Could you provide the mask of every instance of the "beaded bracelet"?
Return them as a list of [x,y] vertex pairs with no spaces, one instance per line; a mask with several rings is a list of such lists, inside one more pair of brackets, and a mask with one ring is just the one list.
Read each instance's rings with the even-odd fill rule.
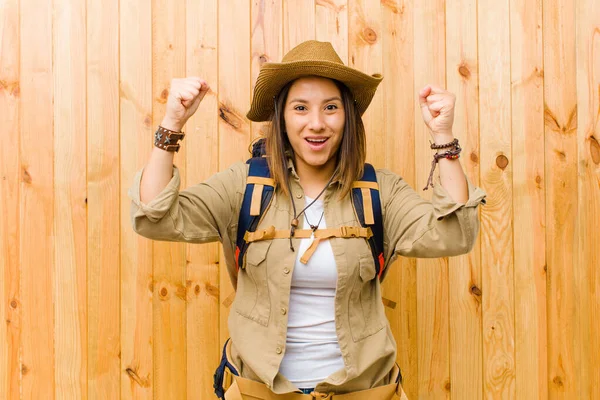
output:
[[431,149],[442,149],[446,148],[459,147],[459,142],[457,138],[456,137],[453,141],[445,144],[441,144],[437,145],[433,143],[430,142],[431,145],[430,146]]
[[453,148],[443,153],[438,153],[433,156],[432,166],[426,186],[423,190],[427,190],[430,186],[434,188],[433,181],[433,175],[435,167],[439,160],[445,158],[451,160],[459,159],[462,149],[459,144],[458,139],[455,139],[451,142],[446,144],[440,145],[431,144],[431,148],[434,149]]

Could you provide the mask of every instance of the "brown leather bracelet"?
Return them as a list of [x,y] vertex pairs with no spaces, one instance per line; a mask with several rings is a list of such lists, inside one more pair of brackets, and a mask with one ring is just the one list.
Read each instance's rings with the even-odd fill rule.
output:
[[180,147],[178,141],[183,139],[185,136],[185,132],[176,132],[165,128],[159,125],[155,135],[154,145],[159,148],[167,151],[174,152],[178,152]]

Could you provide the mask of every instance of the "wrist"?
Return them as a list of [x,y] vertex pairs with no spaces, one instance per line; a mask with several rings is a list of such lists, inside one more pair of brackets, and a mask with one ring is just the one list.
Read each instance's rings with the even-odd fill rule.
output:
[[175,132],[181,132],[182,129],[185,123],[182,123],[178,121],[175,121],[169,118],[165,117],[160,124],[162,127]]
[[434,142],[434,144],[439,145],[448,143],[452,142],[455,138],[453,133],[451,132],[444,132],[442,133],[432,133],[431,135]]

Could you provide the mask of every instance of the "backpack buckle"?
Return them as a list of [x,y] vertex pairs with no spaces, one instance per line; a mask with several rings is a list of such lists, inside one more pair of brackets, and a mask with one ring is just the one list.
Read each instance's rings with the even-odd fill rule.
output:
[[358,227],[350,226],[344,226],[340,227],[340,230],[342,237],[346,238],[353,237],[360,237],[360,230]]

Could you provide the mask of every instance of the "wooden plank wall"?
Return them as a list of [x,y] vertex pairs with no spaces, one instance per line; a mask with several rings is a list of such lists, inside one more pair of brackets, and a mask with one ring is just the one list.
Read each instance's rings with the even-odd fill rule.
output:
[[175,159],[185,188],[248,156],[247,146],[265,127],[245,119],[261,63],[278,60],[297,43],[310,39],[331,41],[345,63],[370,73],[383,73],[384,81],[365,117],[369,161],[401,174],[420,194],[430,167],[429,137],[418,106],[417,91],[427,83],[439,84],[456,94],[455,133],[463,145],[462,164],[469,178],[488,193],[488,204],[480,208],[481,230],[475,249],[467,255],[433,260],[399,259],[384,284],[384,296],[396,304],[385,310],[399,346],[398,358],[409,398],[600,399],[600,230],[600,3],[596,0],[422,0],[150,0],[5,0],[0,2],[0,119],[5,129],[0,151],[0,399],[45,398],[212,399],[212,376],[227,334],[227,317],[234,294],[218,244],[198,245],[150,242],[131,231],[127,190],[152,149],[152,134],[163,115],[172,77],[202,76],[212,88],[186,127],[188,135]]

